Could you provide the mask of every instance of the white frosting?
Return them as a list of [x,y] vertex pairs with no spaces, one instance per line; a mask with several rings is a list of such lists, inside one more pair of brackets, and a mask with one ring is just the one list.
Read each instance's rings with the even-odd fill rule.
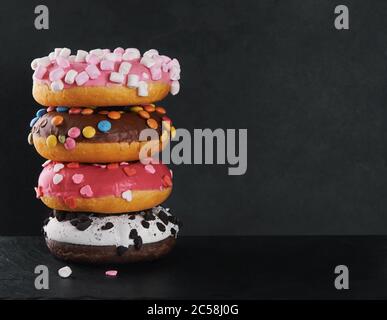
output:
[[[46,233],[46,237],[50,240],[71,244],[101,246],[122,246],[126,247],[134,245],[134,240],[129,238],[130,231],[135,228],[138,234],[142,239],[143,244],[158,242],[172,236],[176,236],[179,230],[178,226],[170,222],[165,227],[164,233],[158,229],[157,224],[163,222],[156,216],[160,211],[164,211],[168,216],[172,215],[167,210],[159,206],[153,208],[152,211],[155,217],[155,220],[146,221],[149,223],[149,228],[144,228],[141,223],[144,219],[141,214],[136,214],[133,220],[129,219],[131,214],[115,215],[105,216],[101,218],[94,215],[88,216],[92,221],[91,225],[84,231],[80,231],[68,221],[59,221],[55,218],[50,217],[48,223],[43,228]],[[114,226],[110,229],[106,230],[100,229],[110,221]],[[176,234],[172,235],[171,228],[175,228]]]

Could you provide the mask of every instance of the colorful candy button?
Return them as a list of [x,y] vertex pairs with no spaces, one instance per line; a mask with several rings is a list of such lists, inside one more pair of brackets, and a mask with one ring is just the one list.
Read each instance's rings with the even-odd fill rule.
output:
[[96,131],[93,127],[89,126],[87,126],[83,128],[82,133],[85,138],[90,138],[94,137],[95,133],[96,135]]
[[51,148],[56,146],[57,144],[57,137],[54,135],[49,135],[46,139],[46,145]]
[[81,112],[82,115],[89,115],[93,114],[94,110],[90,108],[84,108]]
[[143,110],[144,109],[140,106],[134,106],[130,108],[130,111],[134,112],[138,112]]
[[149,113],[146,111],[142,110],[138,112],[138,115],[141,117],[145,119],[149,119],[150,117]]
[[67,138],[66,139],[66,140],[64,144],[64,146],[66,150],[71,150],[75,148],[76,144],[75,140],[73,138],[69,137]]
[[162,115],[166,114],[166,110],[162,107],[156,107],[155,110],[156,112]]
[[109,111],[107,115],[110,119],[117,120],[121,118],[121,113],[117,111]]
[[153,105],[146,105],[145,107],[144,105],[144,110],[150,113],[154,112],[155,110],[155,106]]
[[64,120],[62,116],[56,115],[58,116],[54,116],[51,120],[51,124],[56,126],[60,126],[63,122]]
[[147,120],[147,124],[150,128],[155,129],[159,128],[158,127],[158,124],[156,120],[152,118],[151,118]]
[[77,108],[73,107],[75,108],[70,108],[69,113],[70,114],[80,114],[82,110],[81,108]]
[[63,144],[64,144],[66,140],[66,136],[62,135],[59,135],[58,137],[58,141]]
[[66,112],[70,109],[68,107],[60,106],[59,105],[56,109],[57,112]]
[[68,136],[74,139],[78,138],[80,136],[81,132],[79,128],[77,127],[73,127],[68,130]]
[[37,117],[33,118],[30,122],[30,127],[32,128],[34,125],[39,119],[39,117]]
[[36,117],[40,117],[39,118],[43,116],[43,115],[47,113],[47,110],[44,108],[40,109],[36,112]]
[[55,110],[56,108],[54,106],[50,106],[47,108],[47,112],[51,112]]
[[103,120],[99,122],[97,126],[98,126],[98,129],[102,132],[108,132],[111,128],[111,123],[107,120]]

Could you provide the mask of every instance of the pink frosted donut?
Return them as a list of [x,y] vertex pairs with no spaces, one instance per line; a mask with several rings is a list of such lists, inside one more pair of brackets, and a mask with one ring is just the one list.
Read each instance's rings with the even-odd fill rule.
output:
[[163,164],[150,163],[145,165],[139,162],[131,163],[112,163],[107,165],[93,164],[65,163],[47,161],[39,177],[38,185],[35,189],[38,197],[49,207],[56,210],[105,213],[117,213],[139,211],[151,208],[165,201],[171,192],[172,188],[172,175],[170,170]]
[[170,92],[174,95],[179,92],[180,66],[177,60],[159,54],[157,50],[153,49],[146,51],[142,56],[138,49],[132,48],[125,49],[117,48],[112,52],[108,49],[96,49],[89,51],[77,50],[76,55],[71,55],[71,50],[67,48],[57,48],[47,56],[33,60],[31,66],[34,71],[33,78],[33,95],[36,101],[45,106],[68,106],[72,107],[93,106],[118,106],[150,103],[161,100]]

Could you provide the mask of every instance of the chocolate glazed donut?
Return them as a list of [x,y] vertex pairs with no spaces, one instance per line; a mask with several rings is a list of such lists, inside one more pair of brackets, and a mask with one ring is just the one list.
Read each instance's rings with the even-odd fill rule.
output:
[[174,134],[174,130],[164,108],[151,105],[144,106],[100,108],[96,109],[86,108],[74,108],[58,107],[38,110],[36,117],[31,121],[32,129],[29,138],[29,142],[34,145],[38,153],[45,158],[56,161],[93,163],[100,162],[100,163],[130,161],[138,160],[140,150],[148,141],[139,141],[140,132],[145,129],[155,129],[158,135],[157,140],[152,140],[153,146],[153,151],[157,152],[162,150],[166,145],[170,134]]

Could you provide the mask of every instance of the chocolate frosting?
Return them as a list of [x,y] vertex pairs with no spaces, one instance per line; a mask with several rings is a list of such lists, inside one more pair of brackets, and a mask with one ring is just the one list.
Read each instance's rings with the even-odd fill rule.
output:
[[[32,129],[32,133],[44,138],[46,138],[50,135],[54,135],[58,137],[62,135],[66,137],[69,129],[73,127],[77,127],[81,130],[87,126],[91,126],[97,131],[93,138],[85,138],[82,134],[75,140],[78,142],[99,143],[122,142],[129,142],[138,141],[140,133],[143,129],[150,129],[147,123],[147,119],[145,119],[135,112],[131,112],[127,107],[109,107],[107,108],[99,108],[95,109],[93,114],[89,115],[75,114],[70,114],[66,112],[51,111],[43,115],[34,125]],[[160,137],[163,115],[156,112],[151,112],[150,117],[157,121],[158,125],[157,132]],[[99,114],[100,111],[124,111],[121,115],[120,119],[111,119],[105,114]],[[108,120],[111,124],[111,129],[107,132],[101,132],[98,128],[98,123],[103,120]],[[64,121],[58,126],[52,124],[51,121],[54,116],[62,116]]]

